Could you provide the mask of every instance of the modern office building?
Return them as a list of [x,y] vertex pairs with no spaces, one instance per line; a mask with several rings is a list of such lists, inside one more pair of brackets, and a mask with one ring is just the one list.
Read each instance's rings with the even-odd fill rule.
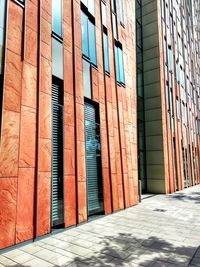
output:
[[65,228],[85,222],[97,216],[114,212],[138,204],[140,187],[144,192],[169,193],[200,182],[200,148],[199,144],[200,123],[199,66],[197,45],[196,16],[197,6],[185,1],[186,6],[179,3],[172,7],[175,1],[142,0],[0,0],[0,234],[0,250],[47,234],[58,228]]
[[[137,20],[138,40],[137,44],[138,64],[138,116],[139,150],[141,159],[139,165],[142,183],[144,191],[156,193],[170,193],[188,186],[195,185],[200,182],[200,89],[200,59],[198,33],[199,6],[199,1],[161,0],[162,1],[148,0],[137,1]],[[139,32],[142,27],[142,33]]]

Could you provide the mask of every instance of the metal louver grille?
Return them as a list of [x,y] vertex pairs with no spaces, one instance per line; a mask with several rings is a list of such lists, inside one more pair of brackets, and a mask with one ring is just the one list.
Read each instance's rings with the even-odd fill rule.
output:
[[96,115],[94,106],[89,104],[85,104],[85,127],[86,149],[86,162],[87,182],[87,186],[88,208],[88,214],[90,215],[104,211],[103,210],[103,189],[102,185],[101,164],[101,154],[99,130],[99,124],[96,123]]
[[63,106],[59,104],[59,91],[60,89],[58,85],[52,84],[52,112],[53,116],[52,121],[52,226],[56,226],[61,224],[64,222],[63,201]]

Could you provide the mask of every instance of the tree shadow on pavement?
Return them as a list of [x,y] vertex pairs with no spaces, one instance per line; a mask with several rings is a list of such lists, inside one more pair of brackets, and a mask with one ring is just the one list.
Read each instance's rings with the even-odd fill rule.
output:
[[69,265],[69,267],[90,266],[98,266],[96,267],[105,266],[134,266],[171,267],[175,266],[180,267],[189,266],[189,263],[196,251],[196,247],[190,247],[182,245],[175,245],[164,240],[153,236],[146,239],[138,238],[131,234],[122,234],[120,233],[114,237],[110,236],[103,237],[99,244],[96,248],[92,248],[94,252],[86,256],[86,258],[77,257],[73,263]]
[[177,193],[170,195],[168,195],[168,199],[174,199],[186,202],[194,202],[194,204],[200,204],[200,192],[190,192],[192,193],[187,194],[189,193]]

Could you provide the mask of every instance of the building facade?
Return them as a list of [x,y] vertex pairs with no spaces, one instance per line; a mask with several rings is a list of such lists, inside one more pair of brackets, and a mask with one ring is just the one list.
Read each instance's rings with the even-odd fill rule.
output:
[[126,208],[138,203],[136,92],[135,3],[131,0],[125,2],[121,1],[63,0],[29,0],[21,1],[1,0],[1,113],[0,189],[0,249],[50,233],[55,228],[72,226],[86,221],[95,214],[106,214]]
[[147,192],[162,193],[170,193],[196,184],[200,182],[200,141],[199,137],[200,127],[199,113],[200,109],[200,82],[199,78],[200,71],[199,50],[197,22],[199,18],[199,1],[172,1],[168,0],[156,1],[145,0],[141,1],[142,25],[142,37],[143,55],[142,59],[143,65],[143,102],[145,142],[145,156],[146,176],[143,183]]
[[[0,250],[47,234],[58,228],[65,228],[85,222],[98,215],[109,214],[137,204],[139,200],[139,191],[156,193],[169,193],[200,182],[199,112],[200,108],[199,81],[199,62],[195,47],[197,38],[195,24],[197,7],[190,5],[183,6],[178,2],[173,7],[174,1],[144,0],[110,0],[0,0],[0,168]],[[189,38],[185,40],[186,31],[184,27],[189,28]],[[184,54],[187,50],[187,60]]]

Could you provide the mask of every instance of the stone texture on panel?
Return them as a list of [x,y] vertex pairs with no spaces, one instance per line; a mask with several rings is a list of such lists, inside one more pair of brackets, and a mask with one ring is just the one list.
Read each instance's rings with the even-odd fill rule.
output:
[[77,211],[76,202],[76,197],[77,199],[76,192],[76,177],[74,176],[67,176],[69,175],[65,176],[64,185],[64,190],[65,208],[65,227],[68,227],[76,224],[76,209]]
[[22,84],[22,105],[28,106],[34,108],[36,108],[36,103],[37,87],[37,69],[33,65],[26,63],[23,64]]
[[48,94],[41,92],[40,93],[40,137],[43,138],[47,139],[51,139],[52,135],[51,131],[52,117],[52,105],[51,96]]
[[37,3],[33,3],[35,2],[31,0],[27,0],[26,3],[26,13],[27,11],[26,18],[26,23],[28,27],[29,27],[36,32],[37,32],[38,28],[38,19],[37,15],[38,15],[37,1],[34,1]]
[[36,130],[36,113],[35,109],[24,106],[22,106],[21,109],[21,113],[20,134],[20,143],[19,162],[19,166],[22,167],[34,167],[35,165],[35,150],[36,134],[35,136]]
[[79,181],[78,184],[78,223],[79,223],[83,222],[87,220],[87,208],[86,191],[86,182],[84,181]]
[[35,172],[34,168],[19,168],[18,182],[18,186],[17,209],[16,231],[16,243],[19,243],[33,238],[33,231],[34,225],[33,227],[34,220],[33,222],[34,214],[34,184]]
[[17,188],[17,179],[18,178],[15,177],[11,178],[0,178],[0,231],[0,249],[5,248],[9,246],[11,246],[15,244],[15,238],[16,216],[16,210]]
[[22,68],[21,57],[13,52],[9,50],[7,50],[6,57],[5,79],[4,98],[4,109],[11,110],[11,111],[20,112],[21,96],[21,86],[22,82],[21,78],[22,76],[22,72],[21,74]]
[[37,236],[41,236],[50,232],[50,227],[51,217],[50,213],[51,205],[51,173],[49,172],[39,172],[38,179],[38,189],[37,193],[38,197],[37,216]]
[[18,174],[18,156],[19,134],[19,124],[20,118],[19,113],[4,110],[2,116],[3,114],[2,135],[1,140],[0,161],[0,177],[16,177]]
[[37,54],[38,50],[37,45],[37,32],[36,32],[30,28],[31,27],[26,26],[26,41],[27,45],[25,47],[25,59],[26,61],[34,66],[37,66]]
[[15,54],[20,55],[21,55],[22,49],[22,28],[23,14],[23,10],[20,6],[16,5],[13,1],[9,1],[8,23],[7,40],[7,49],[14,52]]
[[51,140],[42,138],[40,138],[39,141],[40,148],[39,151],[39,160],[38,158],[39,164],[39,171],[45,172],[49,172],[51,171],[51,167],[52,151],[52,147]]
[[51,95],[51,79],[52,81],[51,72],[51,64],[50,60],[46,59],[46,58],[41,56],[41,88],[40,88],[42,92],[46,93],[50,95]]

